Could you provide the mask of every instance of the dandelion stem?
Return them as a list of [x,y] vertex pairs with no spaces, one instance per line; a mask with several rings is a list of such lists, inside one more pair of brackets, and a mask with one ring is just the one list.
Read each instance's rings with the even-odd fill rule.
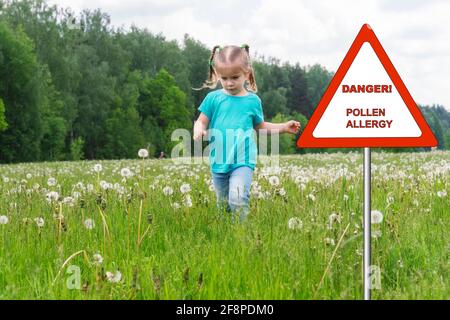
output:
[[59,270],[55,278],[52,283],[53,286],[54,284],[61,273],[61,272],[63,269],[68,263],[71,260],[76,256],[82,253],[84,253],[86,261],[87,259],[88,261],[85,250],[81,250],[77,252],[76,252],[67,258]]
[[334,259],[336,253],[350,225],[350,222],[346,227],[339,240],[327,266],[323,274],[318,286],[315,291],[313,297],[314,299],[316,295],[322,284],[325,277],[328,272],[332,262]]

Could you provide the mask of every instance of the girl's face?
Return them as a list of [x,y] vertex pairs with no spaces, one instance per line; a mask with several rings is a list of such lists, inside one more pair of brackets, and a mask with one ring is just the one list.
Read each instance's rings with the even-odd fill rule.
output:
[[228,93],[232,95],[236,95],[243,92],[245,81],[248,80],[248,73],[244,73],[240,65],[232,64],[234,65],[220,65],[216,67],[216,72],[217,72],[222,86]]

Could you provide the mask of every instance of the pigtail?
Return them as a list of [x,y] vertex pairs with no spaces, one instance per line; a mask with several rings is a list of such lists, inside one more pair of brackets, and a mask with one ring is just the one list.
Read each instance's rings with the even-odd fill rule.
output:
[[214,89],[217,85],[217,81],[218,81],[216,72],[215,71],[213,66],[214,64],[214,59],[216,52],[220,52],[221,48],[221,46],[217,45],[213,47],[208,63],[209,63],[209,72],[207,80],[203,83],[202,87],[198,88],[191,88],[194,90],[201,90],[207,88]]
[[249,73],[249,86],[251,91],[255,93],[257,92],[257,87],[255,78],[254,74],[254,70],[252,64],[249,51],[249,46],[248,44],[244,44],[240,46],[245,50],[247,56],[248,66],[250,70]]

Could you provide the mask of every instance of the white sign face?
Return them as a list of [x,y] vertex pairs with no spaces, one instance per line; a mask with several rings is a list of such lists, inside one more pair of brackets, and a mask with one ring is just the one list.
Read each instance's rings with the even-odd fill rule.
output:
[[365,42],[358,53],[314,130],[312,134],[315,138],[360,138],[405,137],[420,137],[422,132],[372,47],[369,43]]

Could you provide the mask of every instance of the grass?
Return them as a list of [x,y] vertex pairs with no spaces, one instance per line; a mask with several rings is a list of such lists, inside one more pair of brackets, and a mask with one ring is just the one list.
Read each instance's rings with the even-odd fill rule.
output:
[[[211,176],[207,164],[175,164],[170,160],[134,160],[65,162],[5,165],[0,166],[0,216],[7,216],[8,223],[0,225],[0,299],[362,299],[362,210],[363,204],[362,153],[281,156],[279,169],[259,167],[255,171],[250,214],[245,224],[234,223],[216,209],[214,192],[210,190]],[[450,152],[388,154],[372,152],[372,209],[383,212],[383,222],[371,225],[373,232],[382,234],[372,239],[372,262],[381,269],[381,289],[372,291],[372,299],[450,299],[449,273],[450,233]],[[179,187],[186,182],[191,186],[192,207]],[[300,229],[288,229],[288,221],[294,216],[303,221]],[[50,202],[45,197],[51,190],[58,192],[60,199]],[[106,272],[115,273],[121,272],[120,282],[111,282]],[[119,171],[127,166],[134,175],[124,180]],[[275,175],[281,179],[278,186],[270,185],[268,178]],[[94,228],[88,229],[85,225],[86,218],[94,220]],[[173,195],[164,195],[163,188],[169,186],[173,189]],[[98,173],[92,170],[96,163],[102,164],[102,171]],[[93,256],[99,253],[104,260],[97,265]],[[45,224],[40,228],[34,220],[40,216]],[[49,186],[47,182],[51,176],[57,181],[55,186]],[[330,225],[330,216],[334,213],[335,218]],[[287,193],[280,196],[280,187]]]

